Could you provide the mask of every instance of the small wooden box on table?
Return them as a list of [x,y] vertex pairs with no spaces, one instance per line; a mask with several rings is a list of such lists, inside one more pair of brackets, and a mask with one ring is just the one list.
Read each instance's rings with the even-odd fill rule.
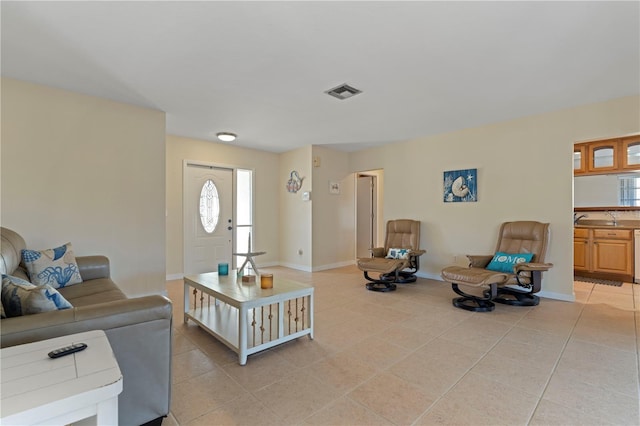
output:
[[[1,425],[17,425],[68,424],[95,416],[97,425],[118,425],[118,395],[122,392],[123,378],[104,331],[96,330],[0,349],[1,371]],[[53,359],[47,357],[50,351],[76,343],[87,343],[87,348],[83,351]]]
[[245,365],[249,355],[306,335],[313,339],[313,287],[282,278],[274,278],[273,288],[262,289],[259,282],[243,282],[233,270],[226,276],[219,276],[217,271],[184,277],[184,317],[185,323],[190,319],[238,354],[240,365]]

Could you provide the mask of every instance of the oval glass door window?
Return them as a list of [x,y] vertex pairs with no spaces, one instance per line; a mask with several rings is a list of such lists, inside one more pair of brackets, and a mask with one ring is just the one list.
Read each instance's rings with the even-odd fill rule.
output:
[[201,222],[204,229],[209,234],[214,232],[219,221],[220,207],[220,202],[217,188],[214,182],[209,179],[203,185],[200,196],[200,204],[199,209]]

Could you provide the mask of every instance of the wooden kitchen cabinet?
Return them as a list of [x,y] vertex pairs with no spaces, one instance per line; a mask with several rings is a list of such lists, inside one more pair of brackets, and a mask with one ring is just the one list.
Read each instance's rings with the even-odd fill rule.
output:
[[635,170],[640,169],[640,136],[636,136],[632,137],[621,138],[621,168],[627,170]]
[[573,163],[574,161],[573,170],[575,175],[583,174],[587,172],[587,144],[575,144],[574,146]]
[[589,261],[590,257],[589,242],[589,234],[588,229],[580,228],[574,228],[574,271],[588,271],[590,266]]
[[600,229],[574,228],[574,272],[581,275],[603,278],[619,279],[630,283],[633,279],[633,231],[629,229],[604,228]]
[[611,273],[629,275],[633,275],[633,235],[631,230],[607,229],[593,229],[592,267],[594,272]]
[[594,172],[598,173],[615,171],[618,170],[618,161],[620,149],[619,140],[616,139],[599,142],[595,142],[587,144],[587,172]]
[[574,175],[588,175],[609,174],[619,172],[627,172],[640,170],[640,135],[633,135],[620,138],[615,138],[574,144],[573,161],[573,167]]

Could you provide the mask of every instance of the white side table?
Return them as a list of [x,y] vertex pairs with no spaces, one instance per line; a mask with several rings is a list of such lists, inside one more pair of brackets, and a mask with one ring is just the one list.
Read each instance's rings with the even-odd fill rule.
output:
[[[1,377],[1,414],[0,424],[5,425],[67,424],[94,416],[98,425],[118,425],[118,396],[122,391],[122,376],[104,331],[97,330],[6,348],[0,349]],[[70,345],[76,343],[85,343],[89,346],[80,352],[54,359],[48,358],[48,353],[54,349]]]

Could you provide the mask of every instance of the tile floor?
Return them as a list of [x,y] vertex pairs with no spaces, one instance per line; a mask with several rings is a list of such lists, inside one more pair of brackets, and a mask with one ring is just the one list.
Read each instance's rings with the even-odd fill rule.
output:
[[283,268],[268,268],[276,277],[283,276],[315,286],[315,339],[303,338],[249,357],[246,367],[238,365],[236,354],[191,323],[183,324],[182,280],[167,282],[168,295],[174,302],[174,331],[172,412],[164,425],[419,425],[442,424],[475,425],[639,425],[640,285],[625,284],[621,287],[575,283],[577,303],[543,299],[538,307],[527,308],[498,305],[492,313],[470,313],[451,306],[453,294],[449,284],[425,279],[399,287],[394,293],[367,292],[362,275],[354,266],[321,272],[309,273]]

